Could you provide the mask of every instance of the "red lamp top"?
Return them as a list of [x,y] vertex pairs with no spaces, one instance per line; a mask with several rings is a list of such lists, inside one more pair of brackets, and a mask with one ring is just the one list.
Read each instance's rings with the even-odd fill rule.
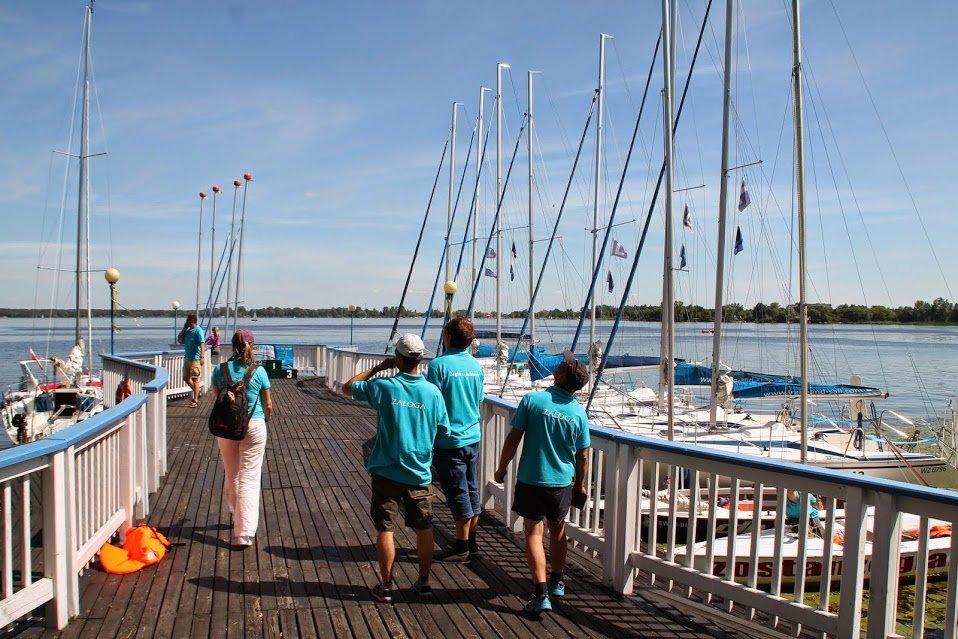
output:
[[201,199],[205,199],[207,196],[208,195],[204,192],[200,192],[199,195],[199,196]]
[[215,194],[216,193],[220,192],[220,186],[218,185],[214,185],[212,186],[212,190]]
[[253,176],[252,174],[247,172],[248,173],[244,173],[243,177],[245,181],[251,181],[253,180]]
[[238,188],[241,186],[241,182],[238,180],[234,180],[233,183],[234,187]]

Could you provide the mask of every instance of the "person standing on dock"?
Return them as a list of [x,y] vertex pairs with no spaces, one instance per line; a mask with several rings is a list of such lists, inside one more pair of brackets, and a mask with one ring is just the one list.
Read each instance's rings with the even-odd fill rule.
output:
[[192,395],[190,407],[197,407],[201,392],[201,384],[202,366],[205,356],[205,335],[203,329],[199,326],[196,313],[190,313],[187,317],[183,332],[184,355],[183,374],[183,379],[192,390]]
[[[378,534],[376,542],[381,581],[372,591],[372,596],[379,602],[391,602],[395,556],[394,534],[402,508],[405,516],[405,524],[416,531],[419,577],[413,587],[421,598],[433,595],[429,581],[434,545],[432,525],[432,466],[433,449],[437,435],[449,436],[449,420],[441,392],[420,374],[419,370],[425,347],[419,336],[407,333],[399,338],[395,346],[395,357],[386,359],[371,369],[355,375],[343,385],[342,393],[358,401],[366,402],[378,412],[375,442],[367,460],[367,469],[371,476],[371,514]],[[375,375],[397,367],[400,373],[390,377],[372,379]]]
[[[232,514],[232,542],[237,549],[245,549],[253,544],[258,525],[262,470],[267,440],[267,423],[272,416],[273,406],[270,388],[271,384],[264,368],[254,361],[253,347],[255,342],[252,332],[241,328],[232,337],[232,357],[213,370],[211,381],[212,391],[216,398],[236,381],[245,380],[246,405],[249,412],[249,420],[246,435],[240,440],[217,438],[225,473],[224,486],[225,499]],[[229,380],[223,375],[223,368],[227,368]]]
[[455,522],[455,545],[436,556],[437,561],[466,562],[478,552],[476,530],[481,510],[478,473],[479,440],[481,435],[480,418],[480,407],[484,394],[484,372],[479,363],[468,351],[474,337],[474,325],[467,317],[457,316],[445,325],[442,336],[445,352],[430,363],[426,378],[442,392],[450,423],[450,433],[436,437],[434,456],[434,463],[439,482]]
[[210,348],[211,364],[217,364],[221,363],[220,357],[221,351],[221,345],[220,332],[218,327],[214,326],[211,329],[211,334],[207,336],[205,342]]
[[[565,519],[571,506],[583,507],[587,497],[585,479],[588,472],[588,450],[591,444],[587,414],[573,394],[583,388],[589,379],[588,370],[570,351],[565,351],[565,360],[553,371],[554,385],[544,391],[527,393],[522,399],[511,421],[512,429],[504,442],[495,480],[501,484],[521,442],[525,440],[519,462],[512,510],[522,517],[526,543],[526,556],[533,582],[534,594],[525,608],[526,612],[536,614],[552,609],[550,597],[560,598],[565,595],[564,572],[567,550]],[[547,520],[550,535],[551,573],[547,581],[543,536],[544,530],[543,519]]]

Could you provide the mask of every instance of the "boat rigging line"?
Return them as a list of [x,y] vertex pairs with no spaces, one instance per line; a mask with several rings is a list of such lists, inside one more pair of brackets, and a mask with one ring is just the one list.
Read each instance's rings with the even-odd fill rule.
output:
[[597,254],[590,285],[585,300],[581,309],[579,318],[570,348],[574,353],[577,346],[586,317],[589,312],[594,295],[597,279],[602,268],[603,262],[619,205],[621,196],[638,134],[655,65],[662,40],[662,31],[660,30],[657,38],[649,68],[640,106],[633,130],[629,147],[626,155],[612,208],[606,226],[601,247]]
[[386,343],[384,354],[388,354],[389,346],[396,334],[402,313],[403,307],[408,291],[412,275],[418,256],[430,212],[449,145],[449,141],[447,137],[442,151],[440,161],[436,173],[433,186],[429,197],[416,244],[408,272],[389,336]]
[[[621,322],[647,236],[653,213],[663,182],[667,163],[663,161],[656,185],[630,271],[610,333],[591,389],[586,407],[587,412],[591,406],[596,391]],[[673,137],[680,120],[701,46],[713,0],[709,0],[705,10],[701,28],[700,28],[685,84],[675,117],[673,127]]]
[[[567,200],[574,178],[586,137],[594,114],[598,96],[598,91],[593,97],[577,150],[563,196],[553,227],[552,234],[549,241],[530,302],[529,307],[525,314],[522,327],[518,333],[517,347],[513,350],[510,362],[506,368],[506,372],[502,387],[499,393],[499,397],[503,396],[512,370],[514,366],[520,343],[530,320],[531,311],[534,307],[551,254],[557,231],[560,224]],[[530,342],[530,354],[532,344]]]
[[[526,118],[523,117],[520,128],[518,132],[514,149],[502,187],[502,191],[498,201],[489,236],[488,236],[481,260],[477,269],[478,273],[470,297],[470,299],[466,314],[469,315],[473,309],[479,284],[484,273],[484,266],[493,238],[498,235],[497,230],[499,220],[503,202],[507,192],[507,188],[519,147],[526,125]],[[496,272],[496,278],[501,277],[501,273]]]

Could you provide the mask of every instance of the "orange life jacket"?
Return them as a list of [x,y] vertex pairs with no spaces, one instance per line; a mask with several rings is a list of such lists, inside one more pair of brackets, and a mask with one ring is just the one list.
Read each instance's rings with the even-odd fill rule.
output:
[[144,523],[128,531],[122,548],[107,543],[101,548],[100,557],[101,564],[106,573],[123,575],[135,572],[146,566],[158,563],[165,555],[170,543],[166,537],[154,528]]

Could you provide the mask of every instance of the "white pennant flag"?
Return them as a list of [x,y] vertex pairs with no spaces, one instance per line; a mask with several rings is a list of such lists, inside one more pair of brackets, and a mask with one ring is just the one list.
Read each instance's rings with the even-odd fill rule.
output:
[[626,250],[614,237],[611,249],[611,255],[618,258],[627,259],[628,255]]
[[690,211],[687,204],[684,209],[683,218],[683,226],[690,231],[693,231],[693,225]]

